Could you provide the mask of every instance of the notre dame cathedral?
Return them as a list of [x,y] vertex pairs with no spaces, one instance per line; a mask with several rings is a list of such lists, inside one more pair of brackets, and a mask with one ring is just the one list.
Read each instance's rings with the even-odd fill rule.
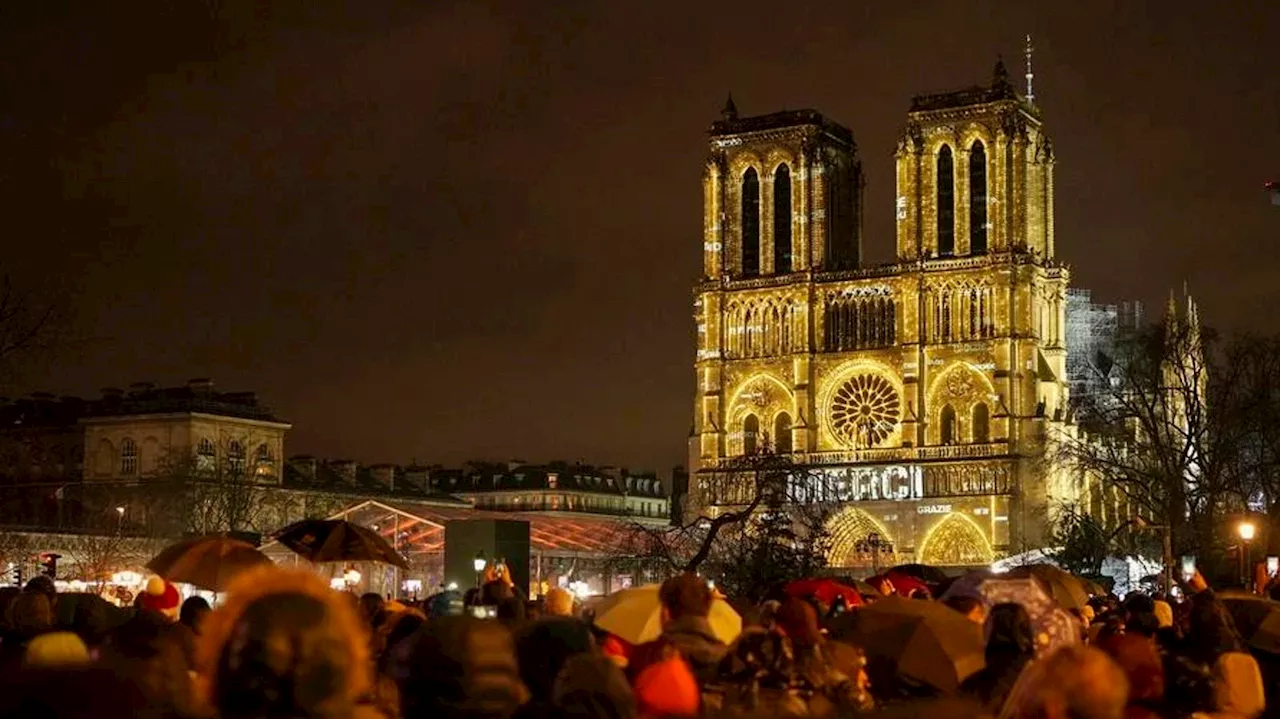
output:
[[914,98],[896,152],[896,262],[875,266],[861,264],[864,175],[852,132],[811,109],[740,118],[731,100],[712,129],[703,182],[705,210],[702,280],[696,285],[697,387],[691,444],[692,504],[711,510],[734,501],[717,493],[715,477],[739,456],[765,452],[788,453],[796,464],[821,472],[842,508],[832,518],[831,566],[861,567],[912,562],[957,566],[978,565],[1044,545],[1047,519],[1058,502],[1074,499],[1075,483],[1046,456],[1046,439],[1065,426],[1067,395],[1064,330],[1068,269],[1054,258],[1054,152],[1037,105],[1014,88],[999,62],[990,85]]

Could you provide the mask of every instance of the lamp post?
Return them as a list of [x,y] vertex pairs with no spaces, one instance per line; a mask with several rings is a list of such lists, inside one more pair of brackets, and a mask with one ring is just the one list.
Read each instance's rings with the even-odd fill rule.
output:
[[118,536],[122,534],[122,530],[123,520],[125,514],[126,508],[123,506],[118,506],[114,508],[118,515],[117,532]]
[[481,585],[482,575],[487,565],[487,561],[483,550],[477,552],[473,561],[473,565],[476,576],[475,583],[478,589]]
[[1248,589],[1252,591],[1251,583],[1248,569],[1250,564],[1249,557],[1251,550],[1251,544],[1256,532],[1256,526],[1251,522],[1246,520],[1241,522],[1237,527],[1237,531],[1241,540],[1240,551],[1240,568],[1241,580]]

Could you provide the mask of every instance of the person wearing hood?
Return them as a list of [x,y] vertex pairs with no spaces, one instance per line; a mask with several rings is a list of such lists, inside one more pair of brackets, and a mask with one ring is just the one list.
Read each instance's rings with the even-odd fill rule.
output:
[[664,581],[659,590],[662,633],[657,640],[635,646],[627,668],[628,677],[634,686],[638,678],[649,666],[670,658],[673,653],[685,661],[701,685],[714,680],[721,662],[729,649],[714,633],[708,620],[714,597],[711,589],[703,579],[692,573],[684,573]]
[[986,664],[984,668],[965,680],[960,687],[961,693],[971,696],[989,709],[998,710],[1004,703],[1024,669],[1035,656],[1034,634],[1030,618],[1024,607],[1014,603],[1002,603],[994,606],[989,614],[987,622],[988,634],[984,655]]
[[595,656],[599,654],[589,626],[583,622],[569,617],[547,617],[525,626],[516,638],[516,653],[520,676],[530,695],[530,702],[523,707],[521,714],[525,716],[553,715],[553,695],[557,679],[562,669],[571,658],[581,654]]

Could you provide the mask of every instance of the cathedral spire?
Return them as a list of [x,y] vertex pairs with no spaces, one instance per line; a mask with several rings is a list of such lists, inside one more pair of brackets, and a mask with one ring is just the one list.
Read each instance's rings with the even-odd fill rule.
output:
[[727,121],[732,121],[738,119],[738,111],[730,91],[726,103],[721,112],[723,118]]
[[1031,35],[1027,33],[1025,41],[1025,47],[1024,51],[1025,57],[1026,100],[1029,103],[1034,103],[1035,98],[1033,84],[1034,73],[1033,72],[1032,60],[1033,48]]

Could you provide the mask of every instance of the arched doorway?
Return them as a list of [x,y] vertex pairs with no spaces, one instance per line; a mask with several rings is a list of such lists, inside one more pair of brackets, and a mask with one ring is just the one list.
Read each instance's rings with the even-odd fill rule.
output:
[[896,565],[896,550],[893,537],[884,526],[861,509],[854,507],[846,507],[828,520],[826,526],[832,540],[828,554],[828,563],[831,567],[846,568],[870,568],[876,571]]
[[967,515],[953,511],[945,517],[930,530],[923,541],[918,560],[921,563],[934,566],[975,566],[988,565],[995,560],[994,552],[982,529]]

